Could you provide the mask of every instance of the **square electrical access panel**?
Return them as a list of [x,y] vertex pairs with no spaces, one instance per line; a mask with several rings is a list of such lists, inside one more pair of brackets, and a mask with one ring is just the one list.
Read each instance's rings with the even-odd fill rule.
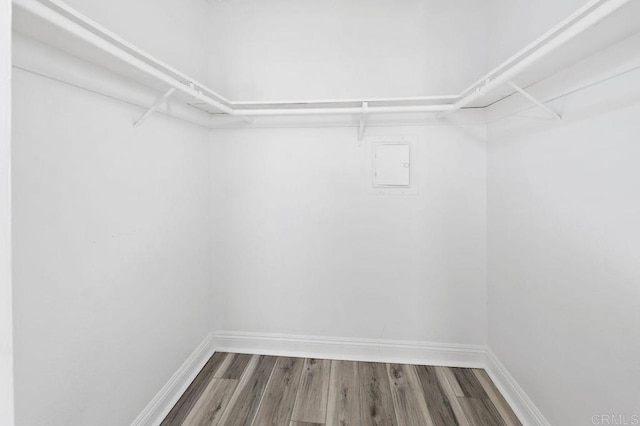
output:
[[373,187],[409,187],[411,182],[411,145],[404,143],[375,143],[373,146]]
[[414,195],[418,193],[418,169],[417,164],[418,138],[414,135],[370,135],[365,138],[365,165],[364,169],[366,173],[365,180],[367,193],[374,195]]

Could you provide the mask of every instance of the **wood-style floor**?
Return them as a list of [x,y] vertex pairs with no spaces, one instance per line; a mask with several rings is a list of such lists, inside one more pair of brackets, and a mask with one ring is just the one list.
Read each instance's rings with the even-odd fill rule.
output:
[[246,425],[305,426],[318,425],[355,426],[432,425],[437,426],[474,425],[521,425],[484,370],[472,369],[324,360],[223,353],[215,353],[165,419],[161,425],[220,425],[227,426]]

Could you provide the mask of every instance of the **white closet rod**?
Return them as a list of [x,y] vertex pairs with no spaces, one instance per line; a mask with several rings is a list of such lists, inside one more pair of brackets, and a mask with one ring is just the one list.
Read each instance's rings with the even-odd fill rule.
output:
[[[580,92],[621,77],[634,72],[640,71],[640,60],[634,64],[622,70],[615,71],[609,74],[587,82],[579,86],[572,89],[542,100],[545,105],[563,98],[576,94]],[[530,110],[536,108],[536,105],[531,105],[498,117],[491,120],[486,121],[486,124],[493,124],[516,115]]]
[[[229,115],[240,116],[289,115],[347,114],[357,114],[363,111],[361,107],[341,108],[286,109],[267,109],[235,110],[205,95],[201,92],[171,77],[131,54],[126,52],[80,25],[65,17],[36,0],[13,0],[15,4],[94,46],[176,89]],[[444,112],[451,109],[452,103],[443,105],[371,107],[368,111],[372,113],[427,112]],[[60,2],[55,2],[56,7],[60,7]],[[81,15],[74,13],[74,17]],[[68,14],[69,8],[65,8]]]
[[449,111],[453,108],[453,104],[416,106],[404,106],[366,107],[363,105],[368,102],[364,102],[362,107],[314,108],[288,109],[261,109],[239,110],[234,110],[233,115],[258,116],[296,115],[333,115],[372,113],[390,113],[425,112],[445,112]]
[[474,91],[480,86],[493,78],[506,68],[520,61],[533,51],[546,43],[563,30],[573,24],[583,16],[590,11],[607,0],[591,0],[552,28],[505,61],[479,79],[460,94],[460,98]]
[[92,45],[117,58],[137,69],[149,75],[187,95],[206,103],[211,106],[225,113],[232,114],[233,110],[227,106],[205,95],[200,91],[171,77],[136,57],[124,51],[78,24],[47,7],[36,0],[13,0],[14,4],[49,22]]
[[361,98],[325,99],[285,100],[251,101],[229,101],[229,105],[239,106],[270,105],[312,104],[325,104],[348,103],[377,102],[394,102],[417,101],[454,101],[459,99],[460,95],[439,95],[437,96],[426,96],[404,97],[370,98]]
[[75,10],[60,0],[40,0],[41,3],[46,3],[46,6],[70,20],[118,47],[128,52],[181,82],[191,82],[198,89],[202,91],[207,95],[224,104],[228,104],[231,102],[220,94],[215,92],[199,82],[167,64],[159,60],[143,50],[115,34],[88,17]]
[[[120,102],[145,110],[149,108],[149,106],[140,102],[111,94],[103,90],[97,90],[93,88],[82,85],[37,71],[36,70],[12,64],[12,69],[21,71],[27,73],[65,85],[90,93],[94,95],[102,96],[108,99]],[[210,129],[212,128],[208,120],[196,120],[164,110],[156,110],[154,113],[185,122],[203,128]]]
[[[413,106],[374,106],[366,108],[367,114],[382,113],[435,112],[449,114],[468,106],[492,90],[508,82],[529,67],[579,34],[593,26],[631,0],[593,0],[566,19],[553,29],[486,76],[479,84],[463,92],[455,103]],[[148,63],[154,59],[146,55],[143,60],[124,50],[79,24],[55,11],[36,0],[12,0],[15,4],[136,68],[187,95],[199,100],[224,113],[234,116],[321,115],[362,114],[365,109],[365,100],[360,107],[275,108],[234,109],[206,95],[195,86],[179,81]],[[45,0],[91,27],[97,25],[57,0]],[[98,33],[111,34],[97,26]],[[437,98],[444,100],[453,98],[446,96]],[[202,89],[210,93],[216,93],[204,87]],[[397,98],[398,101],[416,98]],[[515,62],[516,63],[504,71],[506,67]],[[117,41],[121,39],[115,37],[109,37]],[[260,103],[247,103],[246,104],[260,105]],[[470,89],[474,91],[464,96]],[[130,49],[139,54],[138,50]]]
[[496,76],[495,78],[487,80],[483,85],[476,87],[475,91],[467,95],[455,103],[449,113],[452,113],[467,106],[482,97],[489,92],[508,82],[541,59],[586,30],[592,27],[615,11],[629,2],[631,0],[608,0],[576,22],[565,29],[547,42],[510,68]]
[[[235,110],[205,95],[200,91],[171,77],[131,54],[126,52],[80,25],[65,17],[36,0],[12,0],[15,4],[39,17],[132,66],[137,69],[161,81],[183,93],[209,105],[226,114],[237,116],[292,115],[345,114],[358,114],[363,110],[359,107],[343,108],[284,109],[269,109]],[[441,112],[448,111],[453,104],[445,105],[409,106],[396,107],[392,106],[386,107],[377,107],[369,108],[369,112],[376,113],[411,112]]]
[[[541,101],[546,104],[566,97],[615,79],[633,72],[640,71],[640,63],[588,82],[576,88],[557,94],[552,97]],[[15,65],[12,65],[13,68],[61,83],[82,90],[144,109],[149,107],[148,106],[115,96],[67,81],[41,73],[37,71]],[[487,121],[483,124],[494,124],[510,117],[527,111],[536,108],[534,104]],[[165,112],[159,111],[157,113],[208,129],[216,129],[218,127],[209,123],[207,124],[191,120]],[[375,126],[382,127],[402,125],[408,124],[376,123]],[[410,125],[414,126],[427,125],[426,122],[412,122]],[[354,127],[351,124],[346,127]],[[479,123],[469,123],[473,125]]]

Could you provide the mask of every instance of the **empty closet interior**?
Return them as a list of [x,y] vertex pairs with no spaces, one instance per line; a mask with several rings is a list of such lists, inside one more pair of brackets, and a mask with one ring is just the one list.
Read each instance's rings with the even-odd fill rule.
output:
[[[330,378],[345,360],[387,365],[392,383],[408,364],[418,383],[458,383],[461,410],[480,404],[464,380],[478,381],[507,424],[542,425],[639,424],[640,416],[640,0],[110,0],[12,0],[11,25],[11,254],[14,418],[17,426],[208,424],[196,411],[181,413],[181,422],[169,422],[184,400],[204,376],[241,371],[286,365],[299,375],[318,360]],[[432,415],[410,424],[437,424],[426,387],[421,392]],[[258,409],[245,424],[276,424]],[[291,393],[290,412],[300,409],[300,389]],[[398,413],[378,424],[405,424]],[[332,424],[327,416],[308,422]],[[228,411],[221,424],[234,424]]]

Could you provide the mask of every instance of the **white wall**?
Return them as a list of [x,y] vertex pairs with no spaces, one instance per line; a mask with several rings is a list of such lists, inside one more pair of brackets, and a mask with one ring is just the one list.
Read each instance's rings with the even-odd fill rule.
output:
[[[210,331],[212,295],[210,256],[209,131],[155,114],[136,130],[132,124],[145,110],[15,69],[14,162],[14,270],[15,274],[14,311],[16,358],[16,416],[18,425],[100,425],[129,424],[140,412]],[[74,1],[68,3],[101,24],[172,65],[202,80],[206,79],[207,60],[203,44],[208,5],[205,0],[125,2]],[[66,59],[63,54],[51,56],[78,74],[90,72],[90,67]],[[114,88],[121,81],[101,72],[105,87]],[[138,94],[135,87],[123,85],[123,90]],[[149,93],[138,89],[141,100]],[[20,49],[34,47],[22,42]]]
[[639,415],[640,385],[640,309],[640,262],[640,200],[637,195],[640,184],[639,157],[640,75],[638,71],[562,99],[550,105],[563,113],[563,123],[516,118],[489,127],[488,159],[489,345],[553,425],[591,425],[592,416],[602,414],[626,415],[629,423],[633,414]]
[[489,68],[494,68],[573,13],[587,2],[587,0],[487,0],[487,51]]
[[11,239],[11,147],[10,143],[11,131],[11,2],[7,0],[0,0],[0,424],[9,426],[13,425],[13,375],[12,306]]
[[480,77],[485,67],[485,3],[473,0],[440,1],[408,0],[324,0],[239,0],[214,2],[209,26],[210,72],[212,87],[234,100],[267,100],[434,95],[458,94],[472,81]]
[[263,129],[213,131],[212,136],[214,252],[214,276],[221,278],[215,292],[221,302],[222,330],[366,338],[396,339],[473,344],[486,343],[486,275],[485,132],[484,127],[429,127],[368,128],[368,135],[418,135],[418,161],[414,168],[418,172],[419,195],[370,195],[364,184],[365,149],[358,146],[355,128]]
[[128,425],[210,331],[211,287],[209,230],[209,148],[208,131],[157,115],[135,130],[131,124],[141,113],[140,109],[17,70],[14,76],[13,188],[14,192],[14,296],[16,364],[16,408],[18,425]]
[[[213,131],[213,271],[216,281],[216,330],[472,343],[485,343],[485,150],[484,127],[424,127],[368,128],[368,134],[414,134],[419,136],[421,187],[417,196],[373,196],[363,186],[364,149],[358,147],[355,128],[325,128],[319,127],[281,129],[225,130]],[[210,80],[215,88],[235,100],[268,100],[433,95],[459,92],[485,69],[485,25],[483,3],[464,0],[449,2],[412,0],[392,1],[242,0],[212,3],[209,28]]]

